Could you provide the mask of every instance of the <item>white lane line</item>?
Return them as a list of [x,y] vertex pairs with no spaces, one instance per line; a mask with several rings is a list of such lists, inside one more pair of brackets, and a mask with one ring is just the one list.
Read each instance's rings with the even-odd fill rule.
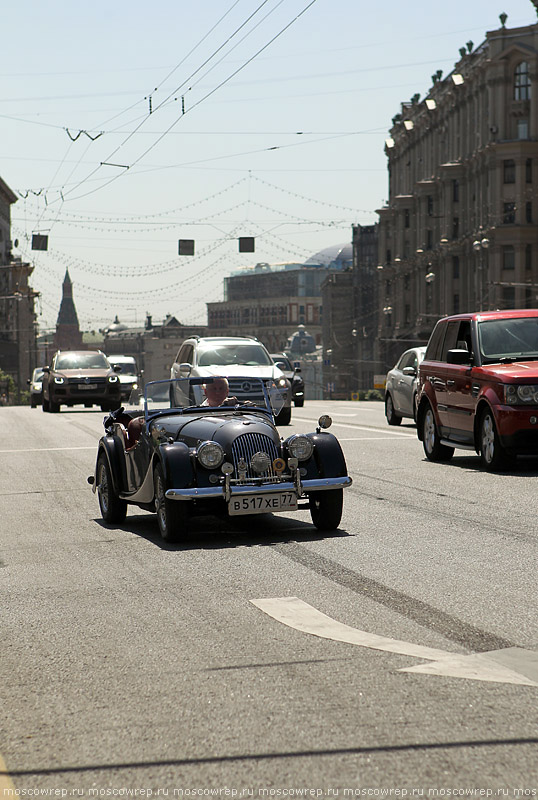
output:
[[36,448],[20,449],[16,449],[0,450],[0,453],[18,453],[41,452],[64,451],[91,450],[96,450],[96,444],[91,446],[69,447]]
[[427,660],[433,662],[397,670],[403,672],[459,677],[490,682],[506,683],[538,687],[538,653],[518,648],[510,648],[486,653],[458,654],[401,641],[365,632],[339,622],[333,619],[296,597],[251,599],[255,606],[278,621],[297,630],[320,637]]
[[353,438],[341,437],[339,436],[337,440],[341,442],[346,441],[361,441],[376,440],[374,441],[381,440],[388,440],[393,441],[393,436],[386,436],[364,437],[357,437]]
[[[350,429],[372,432],[372,427],[369,427],[352,424],[333,422],[331,427],[342,427]],[[387,430],[385,433],[389,436],[392,437],[392,436],[417,439],[417,435],[412,433],[406,433]],[[294,414],[292,421],[294,420],[302,422],[318,423],[317,419],[297,417]]]

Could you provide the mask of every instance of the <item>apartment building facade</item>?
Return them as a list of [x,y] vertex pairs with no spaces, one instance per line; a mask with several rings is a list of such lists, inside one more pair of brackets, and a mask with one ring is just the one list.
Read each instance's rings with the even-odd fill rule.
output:
[[475,48],[472,41],[462,47],[452,72],[444,78],[440,70],[432,76],[432,84],[422,101],[417,93],[394,118],[386,146],[389,175],[389,198],[387,206],[379,210],[379,262],[377,266],[379,309],[376,356],[388,370],[405,348],[425,343],[437,319],[446,314],[483,309],[537,306],[538,284],[538,24],[512,29],[506,28],[506,14],[500,14],[501,27],[487,33],[484,42]]

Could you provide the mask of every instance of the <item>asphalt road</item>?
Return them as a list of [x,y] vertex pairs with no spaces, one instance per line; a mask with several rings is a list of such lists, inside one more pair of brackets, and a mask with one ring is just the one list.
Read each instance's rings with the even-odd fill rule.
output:
[[110,528],[101,522],[97,500],[86,481],[93,468],[103,412],[77,409],[52,415],[28,408],[1,408],[0,565],[2,620],[0,671],[0,796],[109,797],[368,797],[536,796],[538,792],[538,666],[536,493],[538,461],[526,461],[509,473],[494,476],[480,471],[478,459],[463,451],[446,464],[427,463],[413,425],[388,428],[381,403],[307,402],[281,434],[313,429],[319,413],[331,412],[354,483],[345,493],[342,525],[334,535],[320,535],[311,525],[308,510],[290,517],[262,515],[255,522],[196,519],[187,544],[163,546],[153,514],[130,510],[125,524]]

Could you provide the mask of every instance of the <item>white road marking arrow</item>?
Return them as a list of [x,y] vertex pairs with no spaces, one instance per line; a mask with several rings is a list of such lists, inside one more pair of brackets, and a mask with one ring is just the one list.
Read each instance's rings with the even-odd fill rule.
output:
[[365,632],[339,622],[296,597],[252,599],[254,605],[267,614],[282,623],[297,630],[320,637],[427,660],[434,662],[397,670],[403,672],[460,677],[477,680],[524,685],[538,687],[538,652],[530,651],[519,648],[510,648],[484,653],[458,654],[401,641]]

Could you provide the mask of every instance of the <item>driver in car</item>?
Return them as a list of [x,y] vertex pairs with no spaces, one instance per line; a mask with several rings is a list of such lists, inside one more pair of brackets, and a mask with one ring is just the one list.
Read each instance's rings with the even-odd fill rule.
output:
[[203,389],[204,389],[205,399],[201,405],[215,407],[225,405],[235,405],[239,403],[235,396],[229,397],[229,385],[227,379],[224,377],[219,377],[214,379],[211,383],[204,384]]
[[206,397],[201,405],[213,407],[222,406],[234,406],[239,404],[248,406],[256,404],[249,400],[239,401],[236,396],[229,396],[229,387],[228,380],[224,377],[216,377],[212,382],[203,385],[204,393]]

